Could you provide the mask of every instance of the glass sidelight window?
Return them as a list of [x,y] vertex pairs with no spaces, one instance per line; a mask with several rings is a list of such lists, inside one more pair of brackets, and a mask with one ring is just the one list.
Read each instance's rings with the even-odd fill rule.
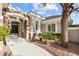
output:
[[52,24],[52,32],[55,32],[56,28],[55,30],[55,24]]
[[51,32],[51,25],[48,25],[48,31]]
[[36,30],[38,30],[38,21],[36,21]]

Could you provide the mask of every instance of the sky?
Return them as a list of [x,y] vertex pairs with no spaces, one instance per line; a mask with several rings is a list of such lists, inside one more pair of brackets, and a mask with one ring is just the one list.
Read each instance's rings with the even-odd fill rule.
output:
[[[23,11],[26,12],[30,12],[31,11],[36,13],[44,17],[57,15],[61,15],[62,13],[62,6],[61,8],[60,4],[56,3],[48,3],[45,7],[41,7],[43,6],[39,4],[41,3],[10,3],[9,6],[10,6]],[[73,24],[79,24],[79,13],[77,12],[73,12],[71,15],[71,19],[73,20]]]

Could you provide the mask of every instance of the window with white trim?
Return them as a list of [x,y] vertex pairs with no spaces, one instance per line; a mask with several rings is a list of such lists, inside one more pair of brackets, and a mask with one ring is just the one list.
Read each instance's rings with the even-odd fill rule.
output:
[[55,32],[56,28],[55,30],[55,24],[48,24],[48,31],[51,32]]

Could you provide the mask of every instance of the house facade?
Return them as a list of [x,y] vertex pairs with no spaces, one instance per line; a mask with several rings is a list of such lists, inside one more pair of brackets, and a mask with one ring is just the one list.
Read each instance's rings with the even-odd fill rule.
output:
[[[42,32],[50,32],[61,33],[61,17],[63,16],[59,15],[53,16],[43,17],[39,15],[34,12],[24,12],[18,9],[16,9],[12,7],[8,6],[8,4],[7,4],[3,3],[5,4],[0,4],[0,22],[1,26],[8,27],[13,30],[10,32],[15,33],[24,38],[27,40],[32,39],[34,34],[38,34]],[[70,23],[70,18],[69,21]],[[70,35],[69,36],[70,38]]]

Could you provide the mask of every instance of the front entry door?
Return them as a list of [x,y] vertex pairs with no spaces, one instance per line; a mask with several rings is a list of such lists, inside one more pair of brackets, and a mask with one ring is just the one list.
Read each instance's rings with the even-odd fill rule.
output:
[[18,33],[18,25],[11,25],[12,29],[12,33]]

